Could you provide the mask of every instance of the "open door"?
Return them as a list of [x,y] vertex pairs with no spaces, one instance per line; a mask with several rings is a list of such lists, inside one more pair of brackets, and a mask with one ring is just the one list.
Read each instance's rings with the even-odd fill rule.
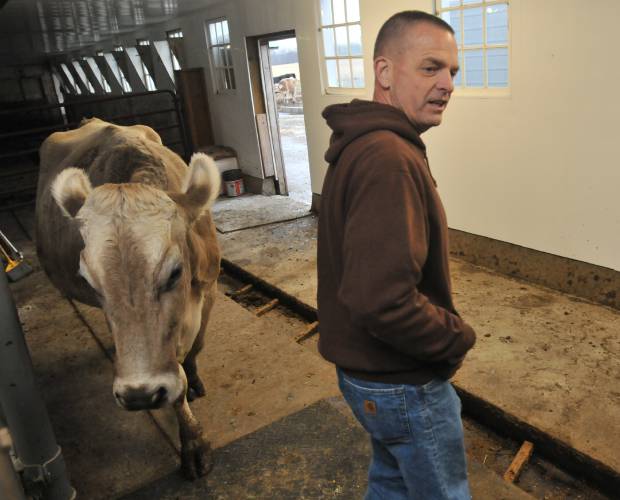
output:
[[278,194],[284,195],[288,195],[288,188],[287,184],[279,130],[278,114],[275,91],[273,83],[272,65],[269,46],[271,38],[263,38],[258,40],[258,44],[261,76],[263,94],[265,102],[265,114],[264,118],[257,116],[257,123],[259,131],[259,139],[263,150],[268,149],[263,154],[263,160],[267,156],[271,156],[271,162],[267,161],[267,164],[271,163],[271,167],[276,181]]
[[310,205],[312,198],[305,123],[303,111],[303,100],[296,39],[294,30],[281,33],[248,37],[246,43],[254,109],[260,146],[264,177],[273,181],[272,193],[290,196],[293,200]]

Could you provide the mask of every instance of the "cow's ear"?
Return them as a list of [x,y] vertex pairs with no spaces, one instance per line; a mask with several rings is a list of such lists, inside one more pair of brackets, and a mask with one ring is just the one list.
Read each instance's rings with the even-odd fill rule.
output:
[[219,170],[212,159],[208,155],[201,153],[195,153],[190,160],[189,173],[185,182],[183,202],[184,207],[189,217],[192,221],[197,219],[212,206],[213,203],[219,195],[221,183],[221,178]]
[[86,199],[92,190],[92,186],[88,177],[84,171],[77,168],[71,167],[65,169],[56,177],[51,186],[52,196],[64,214],[69,217],[74,218],[83,205]]

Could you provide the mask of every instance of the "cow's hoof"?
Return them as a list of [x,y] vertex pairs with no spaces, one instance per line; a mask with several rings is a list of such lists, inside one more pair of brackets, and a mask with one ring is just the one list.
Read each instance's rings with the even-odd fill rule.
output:
[[201,379],[197,377],[188,382],[187,396],[187,400],[190,402],[198,398],[202,397],[206,395],[206,391]]
[[210,472],[213,466],[213,453],[209,441],[199,438],[187,443],[183,448],[181,452],[181,473],[186,479],[193,480],[197,479],[206,475]]

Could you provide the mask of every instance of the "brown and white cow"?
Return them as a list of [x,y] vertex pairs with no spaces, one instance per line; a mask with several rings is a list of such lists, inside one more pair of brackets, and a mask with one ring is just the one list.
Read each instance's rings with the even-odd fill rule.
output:
[[206,393],[196,370],[196,357],[201,349],[210,311],[214,302],[220,259],[215,230],[209,209],[219,192],[220,180],[218,169],[208,155],[194,154],[188,167],[179,156],[163,146],[158,134],[146,126],[117,126],[92,118],[75,130],[55,133],[47,138],[40,150],[41,166],[36,206],[37,250],[42,265],[54,285],[68,297],[102,309],[113,337],[116,351],[113,393],[117,403],[127,410],[153,409],[172,404],[178,417],[182,450],[182,472],[191,479],[206,474],[212,465],[210,446],[187,401]]
[[298,84],[298,80],[293,77],[288,77],[280,80],[277,85],[278,92],[285,105],[286,104],[295,103],[296,99],[296,88]]

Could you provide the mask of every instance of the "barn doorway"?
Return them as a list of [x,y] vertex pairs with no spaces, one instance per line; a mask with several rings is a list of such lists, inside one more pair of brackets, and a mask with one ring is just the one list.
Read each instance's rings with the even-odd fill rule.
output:
[[[296,39],[294,31],[288,32],[255,37],[252,44],[257,52],[256,74],[260,77],[260,87],[253,82],[253,95],[263,162],[266,177],[273,172],[277,194],[287,195],[294,200],[310,205],[312,197],[305,125],[303,110],[303,95]],[[256,102],[261,99],[263,106]]]

